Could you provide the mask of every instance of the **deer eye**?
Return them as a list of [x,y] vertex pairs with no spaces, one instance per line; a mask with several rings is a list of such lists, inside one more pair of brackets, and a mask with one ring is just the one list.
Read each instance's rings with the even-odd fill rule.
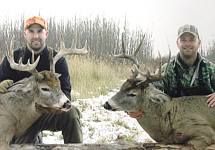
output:
[[49,89],[47,88],[42,88],[43,91],[49,91]]
[[131,94],[129,94],[127,95],[133,97],[137,95],[133,93],[129,93]]

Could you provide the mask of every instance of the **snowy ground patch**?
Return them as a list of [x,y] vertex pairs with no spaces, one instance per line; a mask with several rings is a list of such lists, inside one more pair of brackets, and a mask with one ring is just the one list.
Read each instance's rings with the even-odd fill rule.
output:
[[[135,142],[154,142],[150,137],[140,126],[136,120],[131,118],[124,112],[114,112],[106,110],[103,108],[103,104],[111,97],[116,94],[117,90],[113,90],[115,91],[111,92],[106,96],[99,96],[98,98],[86,99],[80,99],[72,103],[74,106],[78,107],[82,114],[81,122],[82,122],[83,139],[83,143],[112,143],[117,140],[121,140]],[[42,132],[46,135],[43,138],[43,143],[48,144],[63,144],[63,138],[61,134],[61,132],[54,132],[44,131]]]

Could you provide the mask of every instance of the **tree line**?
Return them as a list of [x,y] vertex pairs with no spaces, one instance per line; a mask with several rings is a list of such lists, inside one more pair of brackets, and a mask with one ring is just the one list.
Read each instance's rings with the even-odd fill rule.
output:
[[[82,48],[84,45],[87,39],[90,51],[89,55],[94,57],[96,59],[100,59],[113,60],[109,57],[110,53],[115,54],[120,54],[122,51],[122,32],[124,37],[124,42],[126,50],[126,53],[132,55],[142,39],[145,36],[143,43],[137,56],[141,62],[149,62],[154,63],[160,61],[156,58],[153,58],[153,51],[154,47],[152,41],[152,34],[147,31],[144,31],[141,29],[130,30],[129,25],[126,20],[122,23],[118,21],[118,22],[111,19],[109,20],[104,17],[97,16],[97,17],[93,19],[89,18],[79,18],[75,17],[67,20],[56,20],[55,17],[51,17],[46,20],[48,27],[49,32],[49,36],[46,41],[47,44],[55,49],[59,50],[59,32],[61,31],[63,35],[65,45],[68,49],[70,47],[74,38],[74,31],[76,28],[77,36],[77,48]],[[12,20],[7,20],[1,23],[0,24],[0,61],[5,55],[7,48],[5,42],[9,45],[11,40],[12,36],[15,36],[14,48],[18,48],[24,46],[26,43],[23,33],[24,33],[24,29],[25,19],[23,14],[20,19]],[[215,63],[215,43],[213,40],[205,49],[201,47],[199,52],[205,57],[211,61]],[[164,62],[166,62],[168,58],[164,57]],[[122,59],[117,61],[123,61]]]
[[[87,39],[90,51],[90,55],[94,56],[95,58],[102,59],[108,59],[110,53],[115,54],[121,53],[122,33],[123,33],[126,50],[126,54],[133,54],[145,34],[145,37],[137,57],[140,60],[151,60],[153,57],[153,46],[151,40],[153,35],[140,29],[133,30],[131,31],[127,22],[125,21],[122,28],[120,26],[120,22],[109,20],[104,17],[97,16],[95,19],[81,18],[73,18],[70,20],[66,20],[56,21],[55,17],[51,17],[46,20],[49,32],[49,36],[46,41],[47,44],[57,50],[59,46],[59,32],[61,31],[64,39],[65,45],[68,49],[70,47],[74,38],[74,29],[77,33],[77,48],[82,48],[84,45]],[[24,33],[24,26],[25,20],[23,16],[19,19],[15,20],[6,21],[0,24],[0,59],[5,56],[6,49],[7,47],[5,43],[6,41],[9,45],[12,36],[15,36],[14,44],[14,48],[18,48],[24,46],[26,43],[23,33]]]

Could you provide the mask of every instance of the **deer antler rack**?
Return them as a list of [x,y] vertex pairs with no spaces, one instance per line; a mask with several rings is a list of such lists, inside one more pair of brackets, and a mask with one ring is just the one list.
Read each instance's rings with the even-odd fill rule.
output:
[[169,56],[167,64],[167,66],[164,72],[162,74],[162,59],[159,51],[159,57],[160,61],[159,65],[158,72],[154,74],[150,73],[149,69],[147,67],[147,71],[148,72],[144,73],[140,71],[138,66],[134,65],[135,69],[139,74],[141,76],[146,78],[146,80],[142,83],[140,83],[145,85],[149,83],[161,80],[166,74],[169,68],[170,61],[171,57],[171,52],[169,48]]
[[[141,46],[145,37],[145,34],[143,37],[140,43],[136,49],[133,55],[127,55],[126,53],[124,41],[124,36],[122,33],[122,54],[117,55],[113,55],[113,57],[118,58],[123,58],[131,60],[139,69],[139,65],[140,66],[138,61],[136,57],[138,52],[139,52]],[[135,77],[134,78],[138,75],[138,73],[136,70],[132,70],[133,73],[131,77]]]
[[[8,46],[6,42],[7,48],[7,50],[6,55],[9,62],[11,68],[16,70],[23,71],[27,71],[31,72],[31,73],[36,71],[36,69],[35,69],[39,61],[40,57],[40,55],[34,63],[30,64],[30,60],[28,58],[27,64],[23,64],[22,62],[22,58],[21,57],[18,63],[18,64],[14,62],[13,47],[14,39],[14,35],[11,40],[10,46],[10,50],[9,51]],[[32,50],[32,60],[34,60],[34,54]]]
[[[66,55],[72,55],[70,54],[77,55],[84,55],[88,53],[87,46],[88,48],[87,41],[85,42],[85,46],[81,49],[77,49],[76,46],[76,40],[77,36],[76,35],[76,30],[75,32],[75,37],[71,47],[72,48],[66,49],[65,46],[63,39],[62,33],[60,31],[60,50],[57,55],[53,58],[53,51],[51,51],[50,66],[50,71],[55,72],[55,65],[58,60],[62,57]],[[34,63],[34,53],[32,50],[32,64],[30,64],[30,60],[27,61],[27,64],[23,64],[22,62],[22,58],[21,57],[18,64],[14,62],[13,47],[14,39],[14,35],[11,40],[10,49],[9,51],[8,46],[6,42],[7,47],[7,51],[6,55],[10,65],[12,69],[18,70],[21,71],[28,71],[33,74],[37,72],[36,69],[35,69],[39,61],[40,57],[39,55],[37,59]]]
[[51,66],[50,70],[53,72],[55,72],[55,65],[58,60],[62,57],[66,55],[86,55],[88,53],[87,46],[88,48],[87,41],[85,42],[85,46],[81,49],[77,49],[76,46],[76,42],[77,36],[76,31],[75,29],[75,34],[73,42],[71,46],[71,48],[67,49],[65,46],[65,44],[63,40],[62,32],[60,30],[60,37],[59,35],[60,43],[60,50],[57,55],[53,58],[53,64],[49,66]]

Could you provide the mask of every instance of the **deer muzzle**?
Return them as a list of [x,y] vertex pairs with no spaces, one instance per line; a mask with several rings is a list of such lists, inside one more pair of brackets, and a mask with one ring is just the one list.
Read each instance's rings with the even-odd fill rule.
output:
[[111,107],[108,102],[105,102],[104,107],[105,109],[110,110],[111,110]]
[[117,108],[110,107],[112,106],[107,102],[109,101],[105,102],[104,107],[105,109],[113,111],[117,111],[119,109]]
[[67,101],[68,102],[64,103],[63,108],[70,109],[71,107],[71,101],[67,100]]

